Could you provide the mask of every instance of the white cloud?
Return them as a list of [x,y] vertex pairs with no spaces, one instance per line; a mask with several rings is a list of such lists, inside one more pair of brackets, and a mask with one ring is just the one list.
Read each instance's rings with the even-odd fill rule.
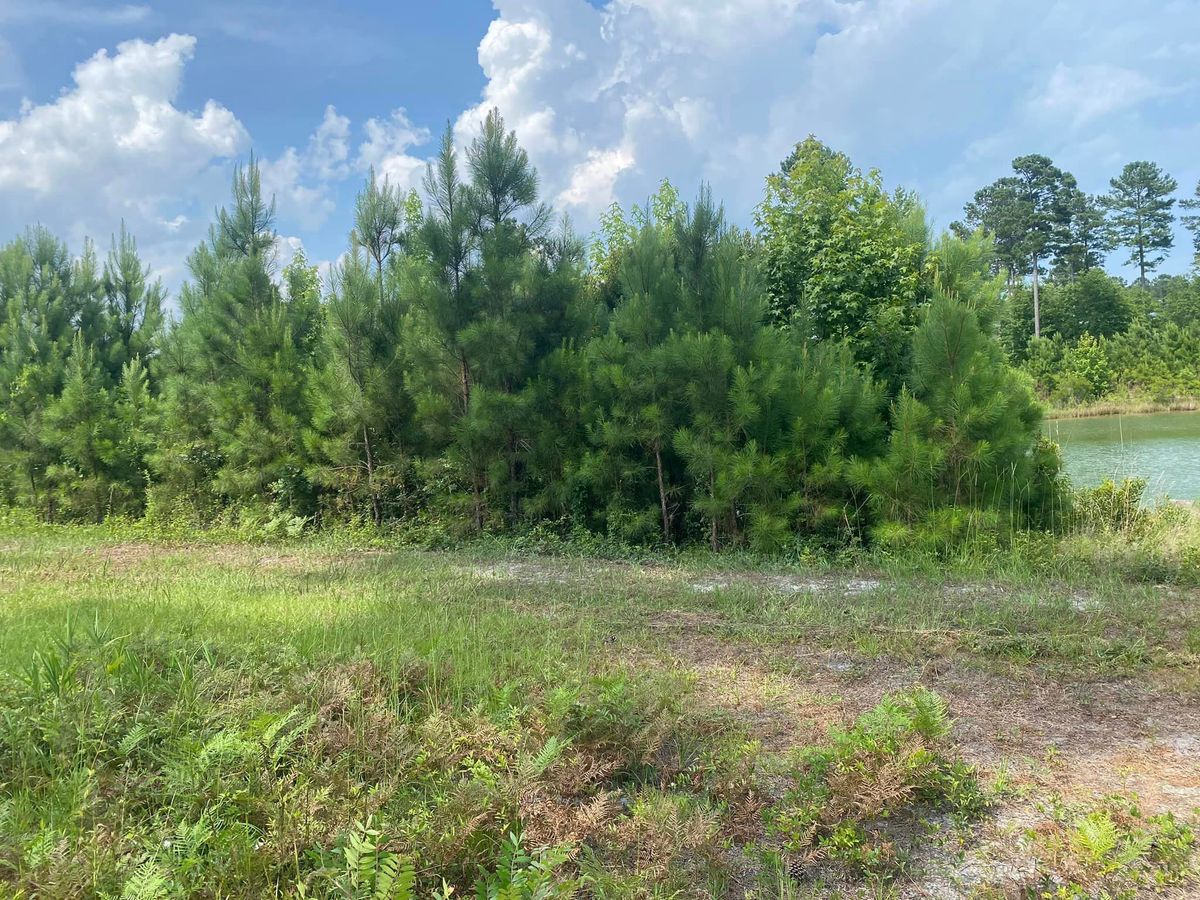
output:
[[[976,0],[611,0],[602,6],[579,0],[494,0],[498,14],[479,44],[478,59],[486,80],[480,99],[457,118],[456,141],[466,143],[490,107],[498,107],[539,168],[544,192],[588,226],[612,196],[627,204],[643,201],[667,175],[688,195],[701,179],[710,181],[735,218],[745,223],[762,195],[763,178],[809,132],[847,152],[863,167],[880,167],[888,181],[920,190],[941,227],[957,216],[975,189],[1002,174],[1012,158],[1023,153],[1044,152],[1075,172],[1086,189],[1103,190],[1110,176],[1131,158],[1155,158],[1186,184],[1200,176],[1193,150],[1200,116],[1195,79],[1182,64],[1200,32],[1200,3],[1150,0],[1147,8],[1120,0]],[[1168,96],[1179,108],[1166,115],[1159,107]]]
[[17,118],[0,121],[0,231],[13,235],[32,222],[42,222],[78,247],[87,235],[103,239],[125,220],[163,272],[176,274],[215,202],[227,187],[226,162],[244,151],[249,139],[246,130],[230,110],[211,99],[197,112],[180,109],[176,104],[184,69],[195,48],[195,37],[174,34],[152,43],[137,40],[121,43],[113,55],[103,49],[74,69],[73,85],[51,102],[39,105],[25,103]]
[[363,173],[373,167],[379,178],[385,178],[392,184],[405,191],[418,185],[426,167],[426,161],[411,154],[410,149],[429,143],[430,131],[412,123],[403,108],[398,108],[386,119],[370,118],[363,127],[367,138],[361,143],[355,162],[356,167]]
[[332,185],[348,176],[349,136],[350,120],[338,114],[334,106],[328,105],[321,122],[310,136],[306,148],[302,151],[290,146],[277,158],[260,161],[264,192],[274,196],[278,214],[288,221],[308,229],[318,229],[337,208],[331,192]]
[[615,197],[615,184],[621,173],[632,166],[634,161],[632,153],[623,146],[607,150],[591,150],[584,161],[575,166],[571,173],[569,185],[558,195],[558,203],[565,206],[582,208],[594,214],[610,205]]
[[333,105],[328,105],[325,111],[324,117],[320,125],[310,138],[309,155],[319,175],[323,178],[343,178],[348,173],[347,162],[349,155],[349,139],[350,119],[340,116]]
[[32,3],[21,0],[6,0],[0,7],[0,22],[27,21],[46,22],[68,26],[127,25],[143,22],[151,13],[149,6],[130,4],[115,4],[107,6],[94,6],[85,4],[57,2],[53,0],[38,0]]
[[318,228],[336,208],[325,183],[304,183],[311,164],[307,156],[303,156],[293,147],[288,147],[279,158],[261,160],[260,169],[264,193],[275,198],[277,214],[306,228]]
[[1034,112],[1048,116],[1059,123],[1070,122],[1073,127],[1079,127],[1093,120],[1130,107],[1162,93],[1162,89],[1156,83],[1139,72],[1126,68],[1105,64],[1071,66],[1059,63],[1052,72],[1048,80],[1030,99],[1030,107]]

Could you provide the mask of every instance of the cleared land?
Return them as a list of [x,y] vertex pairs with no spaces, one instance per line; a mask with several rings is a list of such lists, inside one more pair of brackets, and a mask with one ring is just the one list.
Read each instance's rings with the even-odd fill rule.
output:
[[0,540],[0,896],[433,896],[449,887],[490,896],[826,896],[981,897],[1196,896],[1193,824],[1200,809],[1200,590],[1093,577],[1068,585],[1049,578],[938,578],[894,571],[734,570],[710,564],[637,564],[575,559],[275,546],[125,543],[88,531],[14,531]]

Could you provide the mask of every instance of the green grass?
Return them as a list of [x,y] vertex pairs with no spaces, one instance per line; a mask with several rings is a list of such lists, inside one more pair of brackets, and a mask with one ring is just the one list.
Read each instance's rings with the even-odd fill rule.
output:
[[[694,641],[720,659],[751,653],[765,670],[790,672],[796,647],[894,661],[946,659],[970,668],[1083,679],[1195,671],[1200,625],[1195,601],[1096,567],[1064,577],[1062,568],[967,556],[948,564],[873,556],[848,569],[835,560],[767,562],[746,557],[660,556],[635,564],[576,555],[521,556],[494,542],[452,553],[393,548],[335,533],[264,544],[229,543],[202,534],[164,540],[137,527],[53,528],[11,523],[0,528],[0,897],[358,897],[444,894],[495,896],[776,896],[792,892],[779,860],[799,848],[768,825],[783,820],[819,823],[821,852],[886,893],[894,880],[910,876],[878,822],[903,816],[911,799],[977,816],[986,805],[971,767],[960,759],[927,693],[886,700],[870,719],[799,753],[797,765],[759,746],[753,722],[722,703],[679,656]],[[897,792],[875,790],[897,764],[908,774]],[[865,814],[853,798],[873,791],[884,799]],[[881,726],[908,715],[910,733]]]

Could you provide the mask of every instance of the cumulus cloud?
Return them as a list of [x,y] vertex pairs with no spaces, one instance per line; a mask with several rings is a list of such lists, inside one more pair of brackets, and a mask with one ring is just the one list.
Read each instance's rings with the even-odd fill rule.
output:
[[[641,203],[667,175],[687,194],[706,179],[737,221],[750,222],[764,182],[795,142],[812,132],[889,180],[921,191],[937,224],[947,225],[975,189],[1002,174],[1015,155],[1041,151],[1075,173],[1086,190],[1101,190],[1125,161],[1154,158],[1186,185],[1200,179],[1200,91],[1188,63],[1197,57],[1200,4],[1155,0],[1152,16],[1122,0],[1046,4],[1043,0],[679,0],[494,0],[496,15],[477,46],[484,83],[478,99],[454,119],[454,138],[461,147],[473,137],[490,108],[498,106],[539,169],[543,192],[587,231],[610,202]],[[179,105],[180,84],[197,42],[184,34],[154,42],[130,41],[81,63],[62,95],[0,122],[0,229],[10,233],[41,220],[78,246],[84,234],[106,236],[124,217],[156,264],[176,271],[227,194],[229,171],[251,146],[247,128],[217,99],[191,109]],[[277,196],[281,227],[332,258],[341,241],[348,183],[372,168],[403,189],[418,186],[430,151],[431,132],[399,106],[356,125],[331,105],[280,152],[262,159],[264,182]],[[140,22],[147,7],[0,1],[0,22],[33,17],[113,24]],[[21,83],[21,69],[0,38],[0,88]],[[270,17],[230,16],[231,22],[259,22],[277,40]]]
[[278,214],[290,222],[309,229],[319,228],[337,208],[331,190],[336,182],[346,178],[350,172],[348,164],[350,120],[338,114],[334,106],[328,105],[321,122],[311,135],[305,148],[288,147],[278,158],[262,160],[260,164],[264,192],[274,195]]
[[428,143],[431,136],[429,130],[411,122],[404,108],[398,108],[386,119],[369,118],[364,126],[366,138],[360,145],[355,163],[361,173],[373,168],[380,179],[385,178],[403,191],[418,186],[426,167],[426,159],[411,155],[410,150]]
[[579,222],[591,222],[610,201],[641,202],[666,175],[687,193],[707,179],[738,220],[747,221],[762,194],[763,180],[795,142],[812,133],[852,155],[863,166],[879,166],[888,179],[922,191],[937,222],[946,226],[975,188],[1001,175],[1012,157],[1027,152],[1047,152],[1097,190],[1105,185],[1116,161],[1154,157],[1184,179],[1200,176],[1191,152],[1195,127],[1154,114],[1168,84],[1180,89],[1179,61],[1200,31],[1200,5],[1158,2],[1153,16],[1120,0],[1051,4],[1038,0],[714,0],[613,0],[601,5],[579,0],[495,0],[497,15],[479,44],[478,59],[486,80],[479,102],[460,114],[456,139],[466,142],[491,106],[498,106],[540,170],[545,194],[568,208]]
[[17,118],[0,121],[0,229],[12,235],[31,222],[41,222],[79,246],[85,236],[109,235],[123,219],[146,246],[155,247],[160,267],[177,268],[198,233],[197,217],[208,218],[214,198],[227,187],[224,163],[245,150],[249,134],[231,111],[212,99],[196,112],[176,106],[184,68],[195,50],[195,37],[173,34],[153,43],[137,40],[121,43],[112,55],[103,49],[74,69],[73,85],[52,101],[41,105],[25,104]]

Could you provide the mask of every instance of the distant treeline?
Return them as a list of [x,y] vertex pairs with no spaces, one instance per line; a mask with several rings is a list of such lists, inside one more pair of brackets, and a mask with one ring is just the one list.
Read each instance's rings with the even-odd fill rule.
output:
[[[1014,159],[1011,174],[978,191],[965,210],[965,222],[951,226],[960,236],[981,227],[994,238],[996,268],[1006,273],[1009,290],[1001,335],[1009,357],[1033,374],[1040,394],[1060,406],[1112,397],[1163,402],[1200,396],[1200,277],[1152,276],[1173,248],[1177,181],[1151,161],[1137,161],[1126,165],[1103,196],[1081,192],[1074,177],[1043,156],[1031,155]],[[1192,197],[1177,203],[1186,211],[1181,220],[1193,236],[1193,261],[1200,265],[1200,183]],[[1106,275],[1101,268],[1113,250],[1125,253],[1125,264],[1136,267],[1138,276],[1131,286]]]
[[[539,202],[537,176],[514,136],[494,112],[460,158],[448,133],[418,195],[371,177],[358,198],[348,252],[323,282],[301,254],[279,271],[273,209],[253,161],[235,174],[231,200],[192,255],[176,318],[164,315],[166,299],[123,230],[102,262],[90,245],[78,257],[39,228],[0,250],[0,500],[56,522],[122,515],[200,526],[221,522],[267,528],[346,523],[432,528],[452,536],[541,525],[637,544],[700,542],[772,550],[803,543],[942,541],[968,529],[1050,528],[1065,503],[1056,450],[1039,438],[1041,411],[1026,365],[1049,393],[1109,390],[1090,367],[1101,353],[1109,379],[1157,385],[1139,366],[1174,366],[1168,344],[1193,379],[1195,283],[1182,278],[1126,288],[1095,269],[1098,251],[1012,248],[990,217],[999,200],[969,204],[969,222],[933,240],[919,201],[810,137],[769,178],[753,231],[732,227],[706,189],[685,203],[667,181],[643,208],[609,210],[597,240],[587,248]],[[1038,285],[1037,339],[1024,259],[1037,269],[1050,260],[1051,286]]]

